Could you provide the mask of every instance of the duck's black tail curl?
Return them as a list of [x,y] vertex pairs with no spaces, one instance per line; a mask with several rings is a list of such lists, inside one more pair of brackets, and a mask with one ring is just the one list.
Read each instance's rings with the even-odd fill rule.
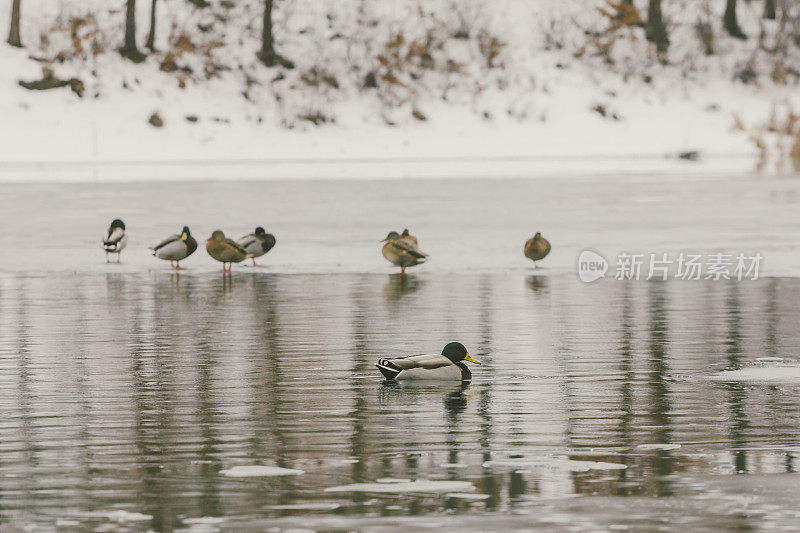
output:
[[385,358],[381,358],[376,365],[376,366],[387,380],[393,380],[401,373],[401,369],[394,364],[389,360]]

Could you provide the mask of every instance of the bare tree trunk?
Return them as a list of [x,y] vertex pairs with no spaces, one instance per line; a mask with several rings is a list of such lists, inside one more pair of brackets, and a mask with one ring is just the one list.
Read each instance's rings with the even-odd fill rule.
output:
[[771,20],[776,20],[776,4],[775,0],[765,0],[765,6],[763,18]]
[[723,18],[723,26],[730,36],[740,39],[747,39],[747,37],[739,26],[736,13],[736,8],[737,0],[727,0],[725,12]]
[[155,51],[154,43],[155,39],[156,25],[156,12],[157,0],[151,0],[150,26],[148,37],[146,42],[146,46],[151,52]]
[[669,40],[666,28],[661,11],[661,0],[649,0],[648,15],[646,30],[647,39],[655,44],[658,52],[666,52],[669,46]]
[[288,69],[294,68],[294,64],[289,60],[283,57],[275,51],[274,46],[273,27],[272,20],[273,0],[265,0],[262,31],[262,44],[261,49],[258,54],[258,58],[267,66],[274,66],[278,64]]
[[120,51],[123,56],[135,62],[139,62],[143,61],[145,57],[138,49],[136,45],[135,5],[135,0],[126,0],[126,12],[125,31],[124,44]]
[[12,46],[18,47],[22,47],[20,32],[21,0],[13,0],[10,28],[8,40],[7,42]]

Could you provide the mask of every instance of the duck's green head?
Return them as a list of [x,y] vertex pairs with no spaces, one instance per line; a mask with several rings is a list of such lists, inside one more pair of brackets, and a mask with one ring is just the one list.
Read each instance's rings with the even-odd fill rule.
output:
[[224,233],[220,230],[215,230],[212,234],[210,240],[221,241],[225,239]]
[[119,228],[123,230],[125,230],[125,226],[124,222],[120,219],[114,219],[109,227],[114,228]]
[[254,233],[259,236],[264,235],[265,235],[266,232],[264,228],[259,226],[260,227],[256,227]]
[[410,234],[409,230],[407,228],[403,230],[402,235],[404,237],[409,236]]
[[191,235],[190,230],[188,226],[184,226],[181,233],[181,240],[187,240]]
[[386,242],[395,240],[400,238],[400,234],[399,234],[395,231],[393,231],[388,234],[386,238],[381,241],[382,242]]
[[455,363],[462,361],[468,361],[477,364],[481,364],[478,360],[474,359],[467,351],[467,350],[463,344],[456,342],[451,342],[446,345],[442,351],[442,355]]

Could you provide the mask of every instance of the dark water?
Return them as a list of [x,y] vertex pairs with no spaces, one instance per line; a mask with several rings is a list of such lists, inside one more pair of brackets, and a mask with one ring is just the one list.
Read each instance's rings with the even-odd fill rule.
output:
[[[797,375],[800,280],[769,277],[755,282],[604,282],[585,286],[573,275],[421,273],[404,277],[375,274],[297,275],[237,271],[233,275],[148,273],[5,275],[0,282],[0,529],[37,531],[254,530],[390,530],[396,527],[445,530],[522,528],[670,530],[797,530],[800,518],[800,382]],[[482,362],[470,387],[383,385],[373,364],[379,356],[437,351],[449,340],[461,340]],[[324,489],[354,483],[371,483],[383,478],[466,481],[475,488],[432,493],[329,492]],[[786,365],[787,376],[766,383],[718,380],[722,371]],[[229,477],[220,471],[239,465],[265,465],[304,470],[305,474],[276,477]]]

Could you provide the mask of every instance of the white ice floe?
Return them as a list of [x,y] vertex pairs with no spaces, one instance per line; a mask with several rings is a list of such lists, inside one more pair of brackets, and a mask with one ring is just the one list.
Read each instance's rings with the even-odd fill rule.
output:
[[445,494],[446,497],[450,498],[454,498],[466,500],[481,501],[490,498],[490,495],[485,494],[473,493],[454,493]]
[[708,378],[713,381],[730,382],[740,381],[745,382],[793,383],[800,383],[800,366],[756,366],[752,367],[747,367],[736,370],[720,372]]
[[98,511],[87,513],[86,516],[93,518],[105,518],[113,522],[118,523],[134,522],[151,520],[153,516],[136,512],[131,512],[123,510],[109,510],[107,511]]
[[661,444],[657,443],[650,444],[643,444],[637,445],[637,448],[643,450],[670,450],[677,449],[681,447],[681,445],[672,443],[670,444],[665,443]]
[[380,478],[375,481],[378,483],[407,483],[412,481],[411,479],[403,478],[395,478],[387,477],[385,478]]
[[222,517],[217,517],[205,516],[203,517],[187,518],[182,520],[183,523],[188,524],[201,524],[210,525],[223,523],[227,520]]
[[277,476],[298,475],[306,473],[302,470],[282,468],[280,467],[257,465],[245,465],[241,466],[235,466],[229,469],[219,471],[222,474],[231,477],[264,477]]
[[592,470],[619,470],[628,468],[625,464],[596,461],[590,461],[574,460],[564,457],[548,457],[514,458],[500,459],[483,462],[483,467],[506,467],[515,469],[537,467],[554,469],[558,470],[563,469],[575,472],[580,472]]
[[410,492],[433,493],[467,492],[476,490],[471,483],[463,481],[438,481],[424,480],[420,480],[391,483],[360,483],[326,488],[324,492],[365,492],[388,493],[405,493]]
[[277,505],[265,506],[264,509],[273,510],[298,510],[321,511],[330,511],[335,510],[341,507],[340,504],[331,502],[327,503],[322,502],[320,503],[305,503],[297,504]]

